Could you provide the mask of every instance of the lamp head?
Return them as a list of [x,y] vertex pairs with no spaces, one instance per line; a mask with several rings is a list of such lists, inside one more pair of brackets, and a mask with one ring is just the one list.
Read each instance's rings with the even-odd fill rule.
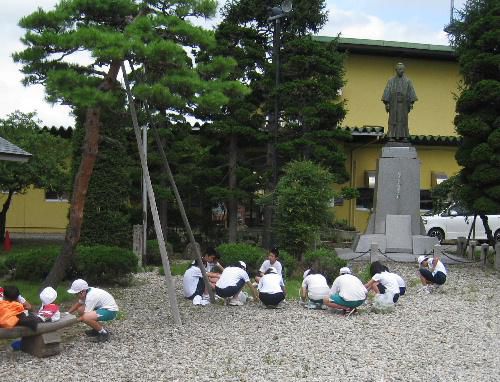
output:
[[289,13],[292,9],[292,1],[290,0],[284,0],[281,5],[281,8],[284,13]]

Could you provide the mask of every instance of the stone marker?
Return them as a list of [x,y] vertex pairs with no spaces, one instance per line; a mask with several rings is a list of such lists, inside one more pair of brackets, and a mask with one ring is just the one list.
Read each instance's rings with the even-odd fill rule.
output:
[[486,265],[486,261],[489,250],[489,246],[487,243],[483,243],[482,245],[481,243],[481,254],[480,259],[481,263],[483,266]]
[[500,242],[497,242],[495,246],[495,268],[496,270],[500,270]]
[[457,255],[461,256],[465,256],[465,251],[467,239],[464,237],[461,236],[457,238]]
[[474,240],[471,240],[470,243],[469,255],[469,259],[473,260],[476,258],[474,257],[477,244],[478,243]]

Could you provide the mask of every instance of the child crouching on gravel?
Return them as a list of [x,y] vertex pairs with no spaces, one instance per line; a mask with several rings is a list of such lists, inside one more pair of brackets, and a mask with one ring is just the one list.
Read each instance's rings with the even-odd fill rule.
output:
[[285,298],[285,286],[281,275],[277,271],[274,267],[270,267],[260,279],[258,286],[259,294],[259,298],[263,304],[267,307],[277,307]]
[[446,269],[441,261],[438,256],[429,257],[422,255],[418,259],[419,266],[420,266],[419,270],[420,278],[422,285],[427,286],[433,286],[435,287],[443,285],[446,281],[447,277],[447,273]]

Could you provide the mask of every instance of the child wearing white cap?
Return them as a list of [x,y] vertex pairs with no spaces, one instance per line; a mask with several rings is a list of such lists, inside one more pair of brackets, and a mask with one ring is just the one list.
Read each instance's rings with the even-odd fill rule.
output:
[[423,255],[418,258],[420,278],[422,285],[434,285],[438,286],[443,285],[446,281],[447,277],[447,273],[446,269],[443,264],[437,256],[431,257],[423,256]]
[[71,286],[67,293],[78,295],[78,301],[69,309],[68,313],[78,312],[80,315],[79,320],[91,327],[92,329],[85,331],[86,336],[96,337],[96,342],[106,342],[109,338],[109,333],[100,322],[114,319],[119,311],[118,307],[112,295],[106,291],[95,287],[90,287],[86,281],[81,279],[76,279]]
[[242,261],[238,261],[238,262],[225,268],[216,284],[215,290],[217,295],[223,298],[230,298],[229,305],[237,306],[243,304],[239,298],[239,295],[245,284],[249,286],[256,301],[258,300],[258,294],[255,288],[252,284],[246,271],[246,264]]
[[259,298],[263,304],[267,307],[277,307],[285,298],[285,294],[286,292],[284,283],[281,275],[277,271],[274,267],[270,267],[260,279],[259,283],[257,288],[259,292]]
[[306,307],[312,309],[321,309],[322,307],[324,298],[328,298],[330,292],[330,288],[324,275],[318,272],[314,268],[310,268],[303,274],[305,275],[300,290],[300,294],[302,301],[306,302],[306,300],[310,300]]
[[340,276],[337,277],[332,285],[330,292],[330,297],[324,298],[323,303],[332,308],[349,312],[356,310],[356,308],[363,304],[366,299],[367,290],[361,281],[356,276],[352,275],[351,270],[347,267],[340,268]]
[[57,292],[51,287],[45,287],[40,294],[40,299],[42,303],[40,308],[37,313],[37,315],[41,320],[43,322],[57,322],[60,318],[60,314],[59,305],[54,303],[57,298]]

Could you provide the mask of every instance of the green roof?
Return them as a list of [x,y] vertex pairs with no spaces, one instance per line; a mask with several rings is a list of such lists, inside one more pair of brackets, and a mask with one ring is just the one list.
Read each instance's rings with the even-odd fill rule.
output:
[[[417,145],[442,146],[458,146],[461,141],[460,137],[456,136],[424,135],[410,135],[410,142]],[[377,136],[385,138],[384,127],[380,126],[373,125],[365,125],[360,127],[356,126],[351,127],[349,126],[345,126],[339,127],[343,130],[350,131],[353,137],[362,137]]]
[[[436,58],[450,60],[456,60],[456,56],[453,48],[446,45],[440,45],[413,43],[392,41],[347,38],[338,37],[339,50],[346,50],[350,52],[380,55],[391,55],[415,57],[423,57]],[[313,40],[324,42],[335,41],[337,37],[323,36],[313,36]]]

